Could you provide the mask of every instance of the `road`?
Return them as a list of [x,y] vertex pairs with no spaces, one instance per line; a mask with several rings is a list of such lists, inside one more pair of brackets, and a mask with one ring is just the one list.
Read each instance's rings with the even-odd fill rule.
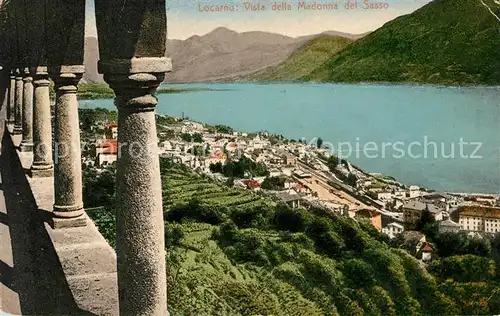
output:
[[[359,199],[355,196],[355,190],[350,186],[343,183],[333,176],[317,170],[311,167],[302,161],[298,160],[297,163],[300,167],[308,172],[312,175],[326,183],[330,187],[340,192],[344,192],[344,196],[349,196],[346,199],[352,203],[352,200],[354,200],[362,206],[368,208],[375,209],[380,212],[380,206],[371,198],[365,195],[363,201]],[[335,184],[332,187],[331,183]]]
[[[347,204],[351,210],[365,209],[363,208],[373,209],[373,206],[370,206],[351,195],[354,193],[353,188],[344,184],[337,179],[313,168],[301,161],[297,161],[298,166],[312,175],[313,181],[304,180],[306,185],[310,187],[318,193],[321,199],[332,201],[336,203]],[[329,184],[333,182],[338,188]]]

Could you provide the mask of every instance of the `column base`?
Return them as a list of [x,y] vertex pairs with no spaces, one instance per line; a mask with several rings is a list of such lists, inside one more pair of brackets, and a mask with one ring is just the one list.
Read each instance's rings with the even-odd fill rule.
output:
[[33,150],[33,143],[23,142],[21,142],[20,147],[20,151],[23,152],[32,152]]
[[29,172],[29,176],[33,178],[37,178],[52,177],[54,172],[53,167],[51,166],[47,168],[42,168],[38,167],[38,169],[36,165],[33,165]]
[[79,215],[81,216],[71,218],[67,218],[53,217],[52,220],[52,225],[51,225],[53,229],[60,229],[69,228],[82,227],[87,226],[87,218],[85,214]]

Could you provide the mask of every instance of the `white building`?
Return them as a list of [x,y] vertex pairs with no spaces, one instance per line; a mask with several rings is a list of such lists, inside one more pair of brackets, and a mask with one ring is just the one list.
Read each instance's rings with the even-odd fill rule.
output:
[[382,192],[377,192],[377,200],[386,201],[387,201],[391,200],[393,196],[392,192],[386,191],[380,191]]
[[479,205],[470,205],[466,206],[462,206],[458,208],[459,216],[459,222],[461,229],[470,232],[479,232],[496,233],[500,232],[500,208],[494,207],[490,207]]
[[439,223],[439,231],[440,233],[447,232],[459,232],[461,228],[461,225],[449,219],[445,219]]
[[404,226],[398,223],[394,222],[390,223],[386,226],[387,227],[382,228],[382,232],[387,235],[392,239],[393,238],[404,231]]
[[418,197],[422,195],[422,192],[418,186],[412,185],[409,188],[409,198],[413,199],[414,198]]

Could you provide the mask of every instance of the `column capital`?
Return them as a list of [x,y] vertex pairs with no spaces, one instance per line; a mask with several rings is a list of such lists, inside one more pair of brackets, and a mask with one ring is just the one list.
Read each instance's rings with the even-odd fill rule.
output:
[[28,76],[31,74],[30,68],[28,67],[22,67],[24,68],[20,68],[20,73],[23,77]]
[[50,78],[54,81],[55,89],[64,93],[76,93],[78,84],[81,79],[83,75],[83,72],[53,71],[53,69],[49,68],[49,72]]
[[28,74],[24,77],[23,78],[23,82],[26,83],[32,83],[33,81],[33,77],[30,76],[30,74]]
[[50,86],[50,84],[49,75],[46,67],[37,67],[35,72],[34,73],[33,77],[34,81],[34,85],[37,87],[46,87]]
[[123,107],[128,108],[134,108],[140,111],[152,111],[155,109],[157,102],[157,98],[153,95],[165,77],[165,73],[136,73],[134,74],[125,75],[119,74],[105,74],[104,79],[114,91],[116,96],[116,100],[115,105],[119,108]]
[[36,66],[38,67],[34,67],[30,68],[31,74],[32,72],[34,76],[38,74],[47,74],[48,76],[48,67],[44,66]]
[[40,77],[35,77],[34,81],[33,81],[35,86],[38,87],[49,87],[50,85],[50,80],[48,78],[48,74],[47,77],[43,77],[39,76]]

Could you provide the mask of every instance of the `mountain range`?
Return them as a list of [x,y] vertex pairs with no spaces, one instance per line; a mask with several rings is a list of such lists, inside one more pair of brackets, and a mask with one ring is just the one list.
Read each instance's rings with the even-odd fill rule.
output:
[[[313,41],[304,47],[277,68],[271,68],[255,78],[261,80],[296,80],[322,82],[402,82],[456,85],[500,85],[500,0],[435,0],[409,15],[401,16],[387,23],[382,27],[357,41],[338,49],[338,40],[334,38],[325,39],[332,49],[328,51],[323,50],[317,60],[325,60],[321,64],[305,57],[317,48],[317,44]],[[304,59],[309,59],[304,65],[300,66]]]
[[[327,31],[320,34],[299,37],[295,38],[273,33],[256,31],[239,33],[224,27],[219,27],[202,36],[196,35],[190,37],[185,40],[171,39],[167,40],[167,48],[166,55],[173,60],[173,71],[167,75],[167,82],[177,83],[186,82],[219,81],[240,77],[280,64],[299,48],[315,38],[323,36],[332,36],[346,38],[352,40],[357,39],[363,36],[333,31]],[[103,82],[102,75],[97,73],[98,50],[98,43],[95,37],[87,37],[85,43],[85,59],[86,73],[83,79],[88,82]]]
[[[173,59],[173,71],[167,75],[167,82],[177,83],[187,82],[251,80],[262,81],[366,82],[401,82],[455,85],[500,85],[500,0],[435,0],[410,14],[401,16],[387,23],[372,33],[356,35],[332,31],[294,38],[278,34],[257,31],[240,33],[221,27],[201,36],[195,35],[185,40],[168,40],[166,54]],[[87,68],[86,81],[101,82],[103,78],[97,74],[97,39],[87,37],[85,62]]]

